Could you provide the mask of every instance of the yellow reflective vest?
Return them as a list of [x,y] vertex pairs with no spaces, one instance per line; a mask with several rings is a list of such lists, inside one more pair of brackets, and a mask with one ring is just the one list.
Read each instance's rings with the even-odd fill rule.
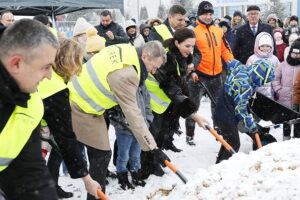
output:
[[170,32],[168,28],[165,24],[162,24],[154,27],[157,33],[161,36],[163,40],[167,40],[168,39],[173,38],[173,36],[171,32]]
[[0,172],[7,168],[12,161],[17,157],[23,148],[26,144],[32,133],[35,128],[37,127],[41,120],[44,112],[43,104],[41,98],[37,93],[33,93],[27,103],[27,108],[16,106],[5,126],[1,132],[0,137]]
[[57,74],[53,69],[52,72],[52,77],[50,80],[46,78],[41,82],[39,83],[38,88],[38,92],[40,95],[42,99],[44,99],[60,91],[61,91],[68,87],[67,86],[64,82],[63,78]]
[[84,112],[92,114],[96,114],[101,115],[107,109],[111,108],[118,104],[111,89],[106,79],[109,73],[121,69],[125,67],[134,65],[136,69],[138,74],[138,78],[140,79],[141,73],[139,59],[136,51],[134,47],[128,44],[119,44],[107,47],[103,49],[98,53],[93,56],[88,62],[84,64],[81,74],[78,76],[73,78],[71,82],[68,85],[70,92],[70,96],[71,100],[79,106]]
[[148,73],[148,76],[145,82],[146,87],[149,92],[150,96],[150,106],[152,110],[153,111],[158,114],[161,114],[165,112],[169,105],[171,101],[167,95],[165,93],[159,86],[159,84],[152,74]]

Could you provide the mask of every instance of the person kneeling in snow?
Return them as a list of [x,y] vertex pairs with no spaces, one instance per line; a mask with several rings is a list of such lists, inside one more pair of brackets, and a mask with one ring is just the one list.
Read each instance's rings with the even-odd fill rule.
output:
[[[225,82],[224,87],[217,100],[215,111],[212,114],[218,131],[223,137],[233,148],[236,152],[239,150],[240,144],[238,125],[241,121],[250,135],[254,137],[255,133],[259,132],[259,128],[249,111],[247,107],[249,103],[249,99],[255,91],[255,88],[271,82],[275,76],[274,67],[265,60],[259,60],[255,62],[250,66],[242,65],[238,60],[233,60],[228,63],[229,73]],[[231,157],[231,153],[226,150],[224,146],[221,146],[216,163],[220,162]]]

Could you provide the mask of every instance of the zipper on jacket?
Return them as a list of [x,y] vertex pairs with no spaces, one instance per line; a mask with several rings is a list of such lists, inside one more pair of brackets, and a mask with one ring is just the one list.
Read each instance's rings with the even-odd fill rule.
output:
[[214,72],[215,68],[215,52],[213,43],[211,34],[209,29],[210,28],[206,26],[209,34],[212,45],[213,51],[213,57],[214,55],[213,62],[213,77],[215,74]]

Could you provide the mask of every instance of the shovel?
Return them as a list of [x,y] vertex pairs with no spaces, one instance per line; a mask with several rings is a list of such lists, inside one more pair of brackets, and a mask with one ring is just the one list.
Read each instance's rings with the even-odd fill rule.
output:
[[187,179],[178,169],[167,160],[164,160],[165,165],[170,169],[177,175],[178,175],[179,178],[186,184],[188,180]]
[[210,133],[220,142],[221,142],[221,143],[231,154],[235,154],[236,153],[234,149],[220,136],[217,132],[208,125],[205,125],[206,129],[209,130]]
[[107,196],[103,193],[101,189],[98,189],[97,191],[97,195],[103,200],[109,200]]

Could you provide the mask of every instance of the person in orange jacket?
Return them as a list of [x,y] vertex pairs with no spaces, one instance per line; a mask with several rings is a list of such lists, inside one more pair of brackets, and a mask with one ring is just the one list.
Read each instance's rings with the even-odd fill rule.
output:
[[[199,108],[201,99],[205,92],[208,92],[201,86],[200,81],[208,89],[211,94],[213,98],[216,98],[219,90],[222,86],[222,81],[221,77],[222,69],[222,58],[226,63],[234,58],[232,52],[228,43],[221,28],[219,28],[213,25],[213,16],[214,12],[213,7],[211,3],[207,1],[202,1],[199,5],[197,15],[197,19],[195,24],[194,22],[194,30],[196,37],[196,44],[194,50],[194,61],[193,61],[195,69],[191,72],[191,80],[188,81],[190,95],[193,100]],[[186,140],[189,145],[196,145],[193,141],[194,132],[195,126],[195,121],[190,118],[186,118]],[[213,111],[215,104],[214,106],[212,102],[211,107]]]

